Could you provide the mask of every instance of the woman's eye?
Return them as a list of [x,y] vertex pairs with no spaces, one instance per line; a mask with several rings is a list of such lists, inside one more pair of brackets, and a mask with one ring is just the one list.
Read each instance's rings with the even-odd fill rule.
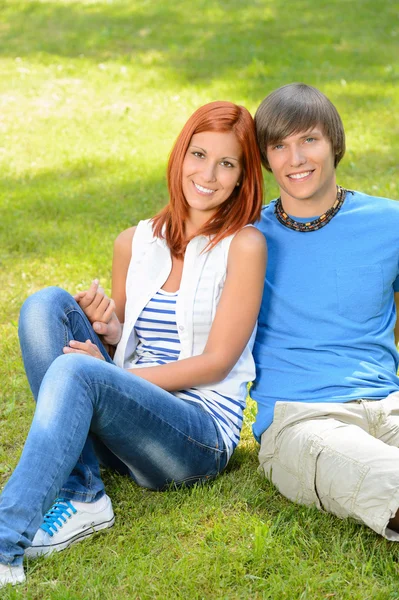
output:
[[198,151],[196,151],[192,152],[193,155],[199,158],[203,158],[204,156],[204,154]]
[[227,161],[223,161],[222,160],[221,165],[228,168],[233,168],[234,165],[231,163]]

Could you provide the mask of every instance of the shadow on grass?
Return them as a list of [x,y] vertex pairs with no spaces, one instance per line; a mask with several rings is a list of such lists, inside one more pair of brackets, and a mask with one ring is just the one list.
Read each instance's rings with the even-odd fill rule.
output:
[[340,0],[333,3],[321,0],[315,10],[308,2],[275,0],[271,3],[261,0],[245,5],[239,0],[210,3],[205,0],[197,2],[194,10],[187,0],[179,3],[150,2],[78,3],[23,1],[10,3],[6,0],[3,11],[4,24],[0,29],[0,56],[32,59],[39,54],[43,64],[67,58],[88,60],[96,64],[111,61],[154,67],[168,79],[171,74],[182,83],[208,82],[226,76],[242,81],[246,96],[259,99],[278,83],[300,80],[329,83],[346,75],[358,81],[374,82],[376,67],[380,82],[392,81],[392,61],[394,56],[396,9],[393,0],[385,0],[382,5],[370,0],[363,0],[360,11],[358,4]]
[[[2,241],[0,252],[0,265],[15,259],[19,261],[30,255],[36,258],[69,254],[77,257],[85,251],[101,250],[112,242],[119,232],[143,219],[153,216],[168,200],[165,177],[158,172],[148,176],[132,177],[127,166],[116,162],[96,163],[91,159],[90,166],[79,164],[69,166],[63,170],[50,170],[25,179],[0,178],[0,188],[8,190],[1,203],[2,217],[0,224],[0,234]],[[373,172],[385,172],[387,183],[396,183],[398,155],[389,148],[374,150],[364,149],[356,151],[349,150],[338,172],[338,179],[343,185],[355,175],[358,180],[370,176],[370,164],[373,164]],[[384,194],[371,188],[368,182],[361,191],[390,196],[389,187]],[[267,193],[273,180],[268,176]]]
[[2,220],[0,224],[0,235],[3,241],[0,253],[0,261],[18,259],[31,255],[35,257],[53,256],[70,251],[78,256],[94,246],[100,249],[104,247],[104,240],[113,241],[119,232],[141,220],[153,216],[168,200],[165,179],[155,176],[151,179],[139,178],[131,178],[128,169],[117,163],[92,163],[88,167],[71,165],[64,170],[46,171],[34,177],[23,179],[4,179],[0,181],[0,186],[7,190],[7,195],[2,203]]

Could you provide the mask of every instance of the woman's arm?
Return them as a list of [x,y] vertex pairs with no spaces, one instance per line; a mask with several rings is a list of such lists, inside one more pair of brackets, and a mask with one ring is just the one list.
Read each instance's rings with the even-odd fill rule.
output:
[[132,227],[119,234],[114,243],[114,248],[112,272],[112,300],[107,296],[104,291],[99,285],[98,280],[94,280],[88,290],[83,292],[78,292],[74,297],[81,307],[92,324],[97,334],[101,335],[104,341],[109,344],[115,345],[119,342],[122,332],[122,328],[121,324],[124,320],[124,316],[126,297],[126,279],[131,256],[132,241],[136,227]]
[[248,227],[238,232],[232,241],[229,251],[226,280],[206,346],[202,354],[168,364],[155,367],[133,368],[130,371],[168,391],[172,391],[219,382],[225,378],[239,359],[253,331],[259,311],[263,291],[267,252],[264,236],[256,228]]
[[111,296],[115,304],[115,313],[121,323],[124,323],[126,298],[126,280],[132,253],[132,243],[136,227],[132,227],[121,232],[116,239],[114,243],[114,248],[112,270],[112,287]]

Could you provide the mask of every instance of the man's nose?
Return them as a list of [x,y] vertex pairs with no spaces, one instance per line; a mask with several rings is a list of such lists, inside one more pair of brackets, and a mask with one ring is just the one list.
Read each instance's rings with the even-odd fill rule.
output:
[[290,150],[291,154],[290,155],[290,162],[292,167],[297,167],[303,165],[306,161],[306,157],[301,146],[297,145],[293,145]]

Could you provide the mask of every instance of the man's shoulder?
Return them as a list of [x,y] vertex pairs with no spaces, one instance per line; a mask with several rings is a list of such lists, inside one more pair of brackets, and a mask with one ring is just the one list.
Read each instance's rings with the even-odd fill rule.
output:
[[261,211],[260,219],[255,223],[255,227],[256,227],[264,233],[272,221],[274,214],[274,208],[276,200],[272,200],[271,202],[263,207]]
[[385,213],[385,211],[390,211],[394,215],[399,215],[399,201],[385,197],[381,196],[375,196],[358,191],[351,191],[350,196],[351,196],[350,201],[351,203],[358,204],[359,207],[363,207],[365,210],[378,212]]
[[[399,227],[399,201],[381,196],[375,196],[356,190],[349,190],[343,206],[340,212],[340,218],[351,221],[354,219],[364,222],[366,220],[371,223],[372,218],[377,225],[389,227]],[[269,204],[263,207],[259,221],[255,223],[255,226],[266,235],[270,234],[277,235],[279,231],[283,233],[284,229],[276,228],[277,220],[274,213],[276,200],[272,200]]]
[[261,217],[266,217],[272,214],[273,214],[275,205],[277,199],[273,199],[268,204],[263,206],[261,212]]

